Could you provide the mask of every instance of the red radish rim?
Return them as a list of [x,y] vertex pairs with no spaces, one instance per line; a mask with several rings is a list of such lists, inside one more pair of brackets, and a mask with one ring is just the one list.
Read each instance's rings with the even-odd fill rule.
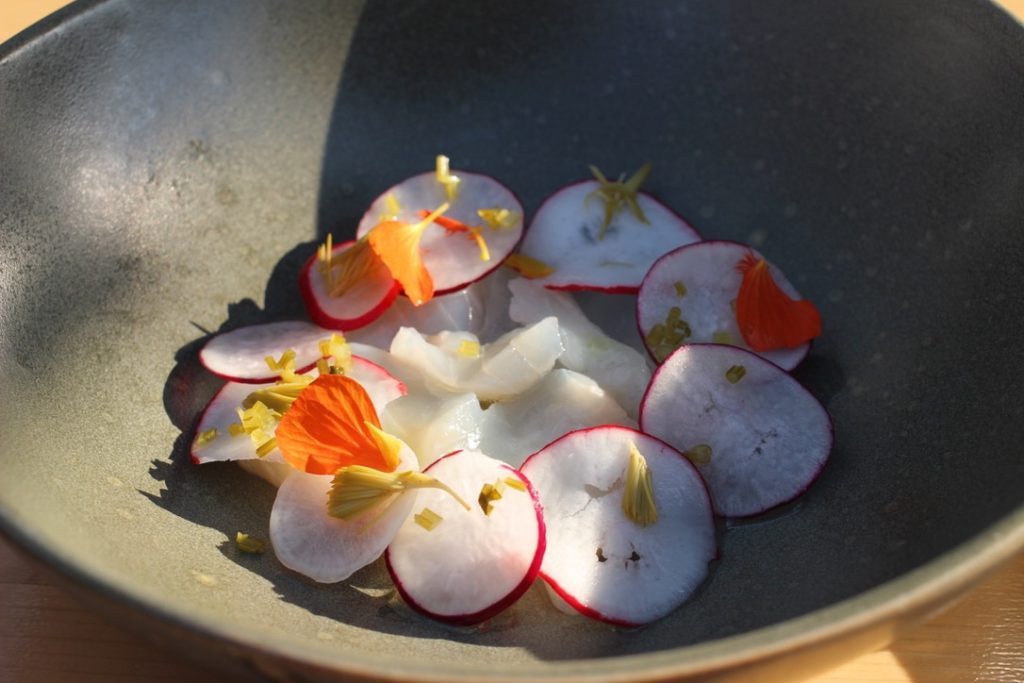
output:
[[[516,252],[524,237],[527,229],[525,208],[519,195],[506,185],[492,175],[459,169],[451,169],[450,172],[455,175],[472,175],[490,180],[505,189],[514,199],[522,216],[523,225],[519,237],[505,256],[492,267],[479,276],[462,284],[445,289],[436,290],[433,296],[439,296],[459,291],[483,279],[502,266],[509,256]],[[434,170],[410,176],[379,194],[371,202],[371,206],[379,198],[386,195],[403,182],[413,177],[421,175],[434,174]],[[405,292],[399,287],[400,296],[406,296]],[[365,218],[366,213],[362,214]]]
[[[201,425],[205,417],[217,399],[227,388],[229,384],[225,383],[214,394],[205,405],[197,418],[191,431],[192,439],[189,449],[189,454],[192,464],[199,466],[205,465],[199,459],[196,453],[195,444],[195,440],[199,426]],[[263,384],[269,384],[273,382],[266,382]]]
[[357,354],[352,355],[353,360],[357,359],[362,363],[372,367],[370,368],[377,371],[386,377],[392,379],[397,384],[401,396],[404,396],[408,394],[408,389],[406,385],[403,381],[396,377],[381,365],[364,357]]
[[[826,422],[828,437],[828,446],[826,455],[807,481],[806,485],[799,489],[794,495],[768,507],[748,515],[721,515],[715,510],[714,514],[725,519],[750,519],[774,511],[804,495],[819,478],[830,460],[835,447],[835,433],[834,424],[830,414],[822,402],[806,387],[792,376],[792,374],[771,361],[750,350],[728,344],[702,343],[683,344],[668,356],[663,363],[656,367],[640,402],[638,421],[641,432],[646,434],[644,405],[645,406],[652,386],[668,360],[680,352],[691,347],[705,346],[724,347],[742,352],[779,370],[782,375],[813,398]],[[714,512],[714,498],[711,497],[712,508]]]
[[[239,384],[266,384],[275,382],[280,376],[279,374],[269,375],[263,378],[241,378],[225,374],[211,369],[204,364],[200,355],[200,361],[204,368],[213,375],[224,380]],[[294,371],[301,374],[308,372],[316,367],[317,361],[315,361],[301,368],[298,368]]]
[[[386,568],[397,590],[406,604],[415,611],[430,618],[454,625],[467,626],[480,623],[495,616],[515,603],[530,587],[539,575],[546,548],[546,528],[542,508],[537,493],[529,479],[521,472],[502,462],[500,467],[512,473],[523,482],[532,500],[538,527],[538,543],[534,556],[522,580],[500,600],[475,613],[455,615],[443,615],[435,614],[418,603],[408,595],[402,583],[397,576],[392,566],[390,556],[390,545],[385,551],[384,556]],[[439,462],[466,450],[458,449],[439,458],[422,471],[426,474]]]
[[[620,285],[609,287],[591,286],[578,283],[571,283],[562,285],[544,285],[549,289],[557,291],[593,291],[610,294],[638,294],[639,287]],[[536,217],[548,202],[552,200],[556,195],[572,187],[596,181],[591,177],[573,181],[561,186],[547,195],[538,206],[528,226],[524,222],[524,227],[520,242],[524,239],[529,229],[533,227]],[[658,195],[646,190],[640,190],[639,193],[656,202],[692,230],[697,237],[698,243],[705,241],[701,232],[680,212],[666,203]]]
[[[695,474],[709,511],[713,525],[716,516],[711,495],[706,482],[697,467],[678,449],[658,437],[637,429],[620,425],[597,425],[570,431],[554,440],[526,458],[520,467],[524,469],[533,458],[554,444],[575,434],[600,429],[615,429],[634,433],[658,443],[669,451],[678,455]],[[539,576],[568,604],[583,615],[611,625],[630,628],[638,628],[652,622],[632,622],[608,616],[597,610],[582,604],[579,600],[563,589],[560,584],[541,570]],[[719,544],[716,539],[714,560],[719,558]]]
[[[712,239],[681,246],[665,253],[653,262],[636,293],[641,289],[651,273],[659,262],[677,252],[699,244],[704,245],[723,244],[736,245],[748,249],[756,249],[751,245],[734,240],[724,239]],[[738,346],[734,347],[751,352],[786,372],[790,373],[806,359],[814,345],[814,339],[807,341],[804,353],[795,362],[793,368],[788,370],[750,350]],[[642,341],[646,336],[641,326],[639,311],[639,296],[634,311],[634,317],[637,330]],[[644,349],[657,367],[661,365],[654,356],[648,345],[644,342]],[[712,342],[693,342],[693,344],[704,344]]]
[[[382,315],[391,305],[397,296],[401,288],[396,279],[393,284],[391,290],[385,294],[381,302],[362,315],[351,319],[337,318],[327,313],[321,306],[313,292],[310,282],[311,272],[318,258],[317,253],[313,253],[300,270],[299,277],[299,291],[312,322],[327,329],[344,331],[357,329],[366,326]],[[356,240],[350,240],[333,246],[332,254],[345,249],[354,244]]]

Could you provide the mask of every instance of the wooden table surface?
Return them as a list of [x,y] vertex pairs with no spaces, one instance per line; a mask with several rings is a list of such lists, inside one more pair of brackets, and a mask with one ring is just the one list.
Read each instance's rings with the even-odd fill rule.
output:
[[[16,550],[0,540],[0,683],[94,683],[117,681],[144,683],[187,680],[191,683],[225,682],[223,675],[161,651],[85,609],[61,587],[51,571],[24,558]],[[899,639],[887,649],[859,657],[813,680],[809,683],[1024,683],[1024,556],[1019,557],[943,614]],[[0,0],[0,42],[65,4],[68,0]],[[1019,17],[1024,17],[1024,0],[1001,0],[1002,6]]]

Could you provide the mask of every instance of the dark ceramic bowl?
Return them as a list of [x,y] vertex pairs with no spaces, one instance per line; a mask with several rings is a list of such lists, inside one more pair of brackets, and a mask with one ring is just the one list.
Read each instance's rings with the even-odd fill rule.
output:
[[[1024,364],[1024,29],[995,7],[976,1],[481,3],[375,2],[110,2],[78,3],[0,47],[0,529],[70,578],[89,599],[165,644],[221,665],[286,679],[519,680],[640,681],[710,676],[718,680],[791,680],[887,642],[901,626],[946,602],[1024,546]],[[552,188],[586,174],[587,162],[613,173],[654,163],[650,187],[708,236],[755,242],[823,309],[825,333],[796,374],[829,409],[836,427],[836,447],[822,478],[786,513],[725,530],[720,563],[696,599],[661,622],[624,633],[556,613],[537,591],[481,632],[453,630],[410,616],[389,601],[387,577],[377,566],[333,587],[315,586],[281,567],[271,555],[241,556],[230,541],[237,529],[264,536],[274,490],[232,466],[191,467],[185,450],[199,408],[218,384],[196,364],[198,340],[223,326],[302,315],[294,274],[319,235],[349,231],[377,191],[429,165],[439,151],[459,166],[500,176],[533,210]]]

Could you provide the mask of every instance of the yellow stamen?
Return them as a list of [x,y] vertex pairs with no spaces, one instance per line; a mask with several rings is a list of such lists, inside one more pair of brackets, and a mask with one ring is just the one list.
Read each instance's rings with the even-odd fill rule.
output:
[[466,502],[446,485],[438,480],[420,472],[406,471],[395,473],[385,472],[361,465],[351,465],[340,469],[334,477],[328,499],[328,514],[341,519],[349,519],[407,490],[421,488],[431,488],[445,491],[467,510],[471,509]]
[[636,173],[627,180],[609,181],[596,166],[591,165],[590,170],[600,184],[598,188],[588,195],[588,199],[592,196],[598,196],[604,203],[604,216],[602,225],[597,236],[598,241],[603,239],[615,215],[624,208],[628,208],[637,220],[645,224],[649,222],[639,205],[637,196],[639,189],[650,173],[651,165],[647,162]]
[[450,172],[449,162],[449,158],[443,155],[436,156],[436,175],[438,182],[442,184],[445,190],[446,196],[449,201],[455,200],[457,196],[461,179]]
[[506,259],[505,264],[517,271],[522,276],[529,279],[533,279],[545,277],[555,272],[554,268],[539,260],[529,256],[519,253],[513,253]]
[[511,476],[504,479],[505,484],[514,489],[521,492],[526,492],[527,488],[526,484],[520,479],[513,476]]
[[218,436],[217,428],[212,428],[199,433],[196,437],[194,443],[195,446],[199,447],[211,442]]
[[294,375],[295,381],[290,382],[282,381],[270,386],[253,391],[242,402],[243,408],[252,409],[259,404],[277,414],[277,420],[292,405],[302,391],[312,382],[313,378],[309,376]]
[[322,355],[332,359],[327,371],[320,370],[322,374],[326,374],[332,370],[345,374],[351,371],[352,363],[352,355],[351,350],[344,336],[338,333],[332,333],[331,338],[319,341],[318,347]]
[[381,215],[378,222],[389,221],[394,221],[398,220],[402,211],[402,207],[393,193],[388,193],[385,198],[385,211]]
[[242,532],[236,532],[235,545],[242,552],[252,554],[259,554],[265,551],[265,541],[250,536]]
[[478,341],[466,340],[462,340],[459,345],[457,352],[459,356],[467,358],[478,358],[481,353],[481,346]]
[[480,251],[480,257],[482,261],[489,261],[490,259],[489,249],[483,236],[481,228],[476,226],[470,226],[470,234],[476,242]]
[[443,521],[443,517],[429,508],[425,507],[422,512],[414,514],[414,521],[419,525],[428,531],[431,531],[439,525]]
[[521,219],[521,213],[504,208],[494,207],[496,208],[479,209],[477,212],[478,216],[483,220],[491,230],[508,229],[514,227]]
[[629,462],[627,467],[625,488],[622,500],[622,510],[629,519],[641,527],[647,527],[657,521],[657,512],[654,497],[652,476],[646,460],[632,441],[629,446]]

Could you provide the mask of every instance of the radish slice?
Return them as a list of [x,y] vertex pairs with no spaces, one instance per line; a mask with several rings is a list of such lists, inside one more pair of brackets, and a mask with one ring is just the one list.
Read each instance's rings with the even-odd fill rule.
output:
[[569,431],[603,424],[636,425],[614,399],[589,377],[566,369],[555,369],[530,390],[512,399],[493,404],[484,411],[480,448],[493,457],[517,467],[532,453]]
[[346,333],[346,340],[388,349],[395,335],[401,327],[411,327],[423,334],[432,335],[447,330],[468,331],[474,333],[481,341],[490,342],[514,327],[507,314],[510,295],[507,284],[511,276],[511,270],[500,268],[482,280],[456,292],[434,298],[420,306],[414,306],[407,298],[399,297],[381,317],[365,327]]
[[602,186],[597,180],[575,182],[558,190],[541,205],[534,217],[520,247],[520,252],[543,262],[555,270],[552,274],[538,280],[549,288],[568,290],[598,290],[613,293],[636,293],[645,274],[655,260],[670,249],[700,241],[700,236],[688,223],[666,206],[646,193],[638,192],[638,203],[649,223],[643,223],[627,209],[617,212],[602,239],[598,238],[604,219],[604,201],[593,193]]
[[[453,171],[461,179],[456,197],[449,200],[445,187],[438,181],[436,173],[430,172],[411,177],[390,188],[374,201],[359,223],[356,236],[362,237],[384,219],[398,220],[412,224],[422,220],[419,211],[435,209],[447,201],[451,206],[444,216],[470,226],[485,226],[482,233],[489,251],[489,260],[482,260],[479,245],[465,234],[452,234],[437,224],[429,226],[423,234],[420,245],[424,266],[431,275],[437,295],[456,291],[482,278],[500,266],[520,241],[523,229],[523,208],[516,196],[506,187],[492,177],[463,171]],[[494,208],[507,209],[517,217],[506,227],[490,229],[476,212]]]
[[276,461],[269,461],[263,458],[256,458],[254,459],[242,459],[236,461],[239,467],[248,472],[264,480],[276,488],[279,488],[284,481],[294,473],[298,471],[286,462]]
[[295,351],[295,368],[297,372],[305,372],[311,369],[322,356],[318,342],[330,338],[332,332],[303,321],[281,321],[238,328],[211,338],[199,353],[200,362],[212,373],[230,381],[246,383],[264,383],[274,381],[279,375],[268,368],[265,360],[269,355],[276,360],[288,349]]
[[[355,518],[344,520],[327,515],[328,496],[333,479],[333,475],[318,475],[296,472],[281,484],[271,512],[269,529],[271,542],[278,560],[287,567],[319,582],[330,583],[344,580],[358,570],[380,557],[416,504],[419,494],[418,490],[408,490],[369,509]],[[396,471],[418,470],[417,458],[407,446],[399,452],[400,463]]]
[[[655,361],[660,362],[682,343],[727,343],[749,350],[739,329],[733,307],[743,278],[736,265],[748,254],[753,253],[756,258],[762,258],[758,252],[745,245],[730,241],[707,241],[677,249],[662,256],[651,268],[644,280],[637,301],[637,321],[641,336]],[[772,350],[758,354],[786,370],[790,370],[800,363],[809,351],[810,343],[795,348]],[[795,289],[774,265],[769,264],[770,273],[780,288],[792,298],[800,298]],[[676,344],[670,337],[668,327],[676,327]],[[660,324],[664,332],[659,334],[654,328]]]
[[[421,491],[414,512],[430,519],[432,512],[441,518],[430,531],[414,517],[407,518],[385,554],[388,569],[401,596],[414,609],[427,616],[450,623],[466,625],[478,623],[495,615],[516,601],[532,584],[540,568],[545,546],[544,523],[541,510],[530,484],[519,472],[477,451],[460,451],[441,458],[425,471],[449,486],[471,506],[468,512],[448,493],[430,489]],[[484,486],[498,486],[500,498],[484,496]]]
[[[706,577],[709,563],[716,555],[715,529],[710,500],[701,477],[691,463],[676,450],[657,439],[625,427],[601,426],[569,433],[531,456],[520,469],[534,484],[545,511],[548,545],[540,574],[558,596],[582,614],[614,624],[634,627],[663,617],[687,600]],[[622,511],[632,445],[643,456],[651,474],[656,520],[643,527]]]
[[753,353],[730,345],[696,344],[680,347],[656,370],[642,404],[640,420],[641,429],[668,442],[693,458],[709,486],[717,515],[737,517],[757,514],[795,498],[809,487],[825,465],[833,440],[831,421],[824,407],[788,373]]
[[508,313],[513,320],[521,324],[532,324],[550,316],[557,316],[562,343],[566,349],[557,362],[564,367],[589,376],[613,396],[632,418],[637,416],[640,402],[651,374],[648,360],[637,350],[610,337],[587,318],[571,294],[549,290],[537,281],[516,278],[507,284],[512,294]]
[[411,328],[403,328],[396,334],[391,346],[390,353],[419,369],[429,381],[442,392],[455,393],[474,392],[479,399],[487,401],[510,398],[530,388],[552,369],[563,349],[556,318],[550,317],[530,326],[507,333],[491,344],[480,345],[475,336],[467,332],[444,332],[428,338]]
[[[231,436],[229,426],[239,422],[238,411],[247,395],[259,389],[269,387],[274,383],[267,383],[258,385],[228,382],[208,403],[199,421],[191,453],[192,460],[197,464],[219,461],[257,459],[256,446],[248,435]],[[406,386],[391,375],[381,366],[357,356],[353,356],[351,369],[348,374],[365,388],[379,415],[390,402],[406,393]],[[262,459],[273,463],[284,463],[279,450],[275,448]],[[208,441],[202,435],[215,429],[215,435]],[[276,429],[276,423],[267,430],[268,435],[272,435]]]
[[[318,254],[313,254],[299,273],[299,290],[311,319],[324,328],[338,330],[353,330],[368,324],[382,315],[396,298],[401,287],[382,263],[372,269],[342,296],[334,297],[329,294],[326,281],[318,266]],[[335,245],[331,253],[336,256],[354,245],[354,240]]]

